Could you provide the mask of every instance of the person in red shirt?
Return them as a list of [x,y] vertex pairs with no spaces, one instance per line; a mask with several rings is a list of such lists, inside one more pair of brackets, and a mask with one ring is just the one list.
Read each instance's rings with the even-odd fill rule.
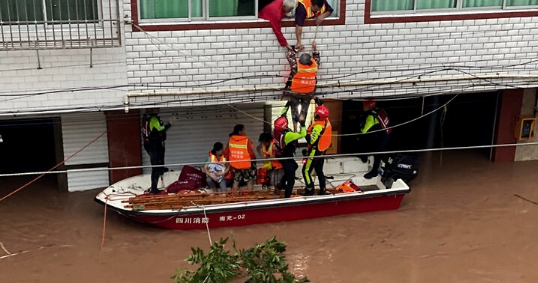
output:
[[285,46],[288,50],[292,50],[292,47],[288,43],[282,32],[281,27],[281,23],[282,19],[286,18],[289,13],[295,8],[295,0],[260,0],[259,5],[258,17],[269,21],[278,41],[281,46]]

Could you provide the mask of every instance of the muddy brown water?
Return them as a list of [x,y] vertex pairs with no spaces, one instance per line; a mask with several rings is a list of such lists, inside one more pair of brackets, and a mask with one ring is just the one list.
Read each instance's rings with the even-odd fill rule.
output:
[[[405,197],[399,210],[341,216],[301,221],[210,230],[212,239],[229,236],[232,230],[240,247],[247,247],[274,236],[288,244],[287,258],[291,271],[298,275],[306,275],[314,282],[510,282],[538,282],[536,263],[538,251],[538,204],[537,178],[538,161],[493,164],[482,155],[471,152],[454,152],[443,155],[442,165],[437,155],[429,164],[423,162],[419,178],[411,183],[413,191]],[[98,190],[72,193],[57,193],[51,178],[45,178],[0,203],[0,241],[9,253],[26,252],[0,260],[0,282],[172,282],[169,278],[177,267],[188,267],[184,260],[190,253],[190,247],[201,247],[207,250],[209,243],[207,231],[170,231],[138,223],[111,212],[107,213],[105,242],[102,251],[103,206],[92,201]],[[1,178],[0,183],[1,197],[28,181],[24,178]],[[0,249],[0,256],[6,255],[6,251]]]

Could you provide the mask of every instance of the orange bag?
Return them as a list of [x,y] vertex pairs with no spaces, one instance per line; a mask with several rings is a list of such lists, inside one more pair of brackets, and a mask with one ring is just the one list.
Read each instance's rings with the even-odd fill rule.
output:
[[361,192],[360,188],[351,181],[347,181],[336,187],[336,189],[337,191],[346,193],[351,192]]
[[269,177],[267,173],[267,169],[265,168],[259,168],[257,172],[257,184],[267,185],[271,182],[270,181]]

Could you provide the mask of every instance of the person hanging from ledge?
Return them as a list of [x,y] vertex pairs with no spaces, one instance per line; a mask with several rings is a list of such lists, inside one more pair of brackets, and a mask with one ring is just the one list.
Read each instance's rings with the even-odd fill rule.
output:
[[258,17],[269,21],[271,25],[273,31],[280,45],[287,48],[288,50],[292,50],[292,47],[288,43],[282,32],[282,27],[281,23],[283,19],[291,15],[292,10],[294,9],[296,4],[294,0],[260,0],[258,3]]
[[312,41],[312,46],[313,50],[312,54],[304,53],[297,60],[297,51],[294,47],[292,51],[287,51],[287,58],[290,65],[290,74],[285,86],[283,97],[288,97],[288,101],[281,114],[281,116],[286,116],[290,107],[291,109],[294,132],[297,130],[296,124],[300,121],[300,115],[305,119],[309,108],[311,99],[314,97],[316,88],[318,68],[320,64],[320,52],[316,51],[316,41]]
[[315,191],[312,175],[312,171],[315,170],[316,172],[319,184],[319,195],[324,195],[331,194],[326,191],[326,180],[323,170],[324,162],[324,158],[322,157],[331,144],[332,132],[332,127],[329,118],[330,113],[328,108],[322,105],[321,104],[321,100],[317,100],[318,105],[315,110],[315,121],[308,129],[306,138],[307,142],[307,158],[302,170],[303,177],[307,188],[303,194],[305,196],[313,196]]
[[302,30],[306,19],[315,19],[318,27],[324,19],[332,14],[333,8],[328,4],[326,0],[298,0],[298,4],[296,8],[295,15],[296,34],[297,42],[295,46],[300,52],[303,48],[301,41],[302,39]]
[[151,187],[149,192],[152,194],[159,194],[161,191],[157,189],[158,180],[164,173],[168,171],[168,168],[164,167],[165,148],[166,132],[171,126],[171,123],[164,124],[163,122],[157,113],[149,112],[145,114],[143,135],[144,143],[144,147],[150,158],[150,162],[152,166],[151,179]]
[[279,117],[274,122],[274,130],[273,134],[275,147],[275,157],[280,158],[287,158],[280,160],[280,162],[284,171],[284,175],[279,184],[275,185],[275,190],[278,191],[285,188],[285,198],[290,198],[292,193],[295,182],[295,173],[298,168],[297,162],[293,159],[296,149],[298,146],[298,140],[306,136],[306,128],[304,119],[300,120],[301,128],[300,132],[293,132],[288,127],[288,121],[286,117]]

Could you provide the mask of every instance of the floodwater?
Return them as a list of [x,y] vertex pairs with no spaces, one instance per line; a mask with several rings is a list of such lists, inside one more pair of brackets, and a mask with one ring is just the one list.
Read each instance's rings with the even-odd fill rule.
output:
[[[538,191],[536,191],[538,162],[492,163],[479,153],[468,151],[444,153],[442,160],[437,155],[430,162],[423,160],[418,178],[411,183],[413,191],[405,197],[399,210],[350,215],[302,221],[210,230],[211,238],[227,237],[233,232],[240,247],[247,247],[275,236],[289,245],[286,254],[291,271],[298,275],[306,275],[314,282],[415,282],[419,283],[444,282],[538,282],[536,259],[538,252]],[[171,231],[140,224],[113,213],[107,213],[104,245],[101,249],[103,231],[104,207],[92,201],[97,191],[70,193],[56,193],[50,178],[45,178],[0,203],[0,241],[6,250],[0,249],[0,257],[9,252],[16,255],[0,259],[0,282],[173,282],[169,278],[177,267],[188,267],[184,260],[190,253],[190,247],[201,247],[207,250],[209,243],[207,231]],[[3,178],[0,182],[1,197],[23,184],[25,180]]]

